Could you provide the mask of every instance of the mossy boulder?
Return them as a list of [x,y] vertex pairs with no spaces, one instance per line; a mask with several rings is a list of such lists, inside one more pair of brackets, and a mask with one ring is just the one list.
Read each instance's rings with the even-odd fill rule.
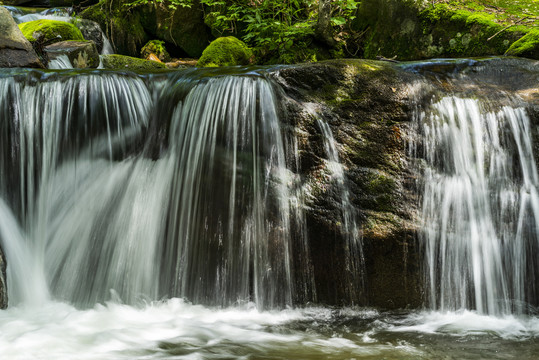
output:
[[390,58],[395,57],[399,60],[412,60],[439,57],[465,57],[495,55],[503,55],[512,44],[530,30],[522,26],[514,26],[503,30],[505,26],[497,22],[496,15],[479,11],[456,9],[445,3],[433,3],[429,1],[411,0],[363,0],[358,11],[358,15],[354,25],[357,31],[366,31],[366,36],[362,45],[364,49],[364,57],[369,58],[383,57]]
[[38,33],[41,38],[40,41],[44,43],[51,43],[69,40],[85,40],[80,30],[75,26],[73,24],[61,21],[43,19],[22,23],[18,25],[23,34],[31,43],[37,41]]
[[533,59],[539,59],[539,30],[533,30],[527,34],[517,41],[512,44],[505,54],[509,56],[514,56],[525,57]]
[[215,67],[224,66],[247,65],[252,62],[253,54],[252,50],[242,41],[232,36],[222,37],[215,40],[203,51],[202,55],[197,63],[197,66],[202,67]]
[[112,55],[104,55],[101,57],[103,66],[106,69],[126,69],[134,71],[153,71],[158,70],[167,69],[165,64],[154,61],[114,54]]
[[165,47],[165,42],[158,40],[151,40],[143,46],[141,50],[141,54],[142,58],[147,59],[151,55],[149,54],[154,54],[160,61],[165,62],[170,62],[171,58]]

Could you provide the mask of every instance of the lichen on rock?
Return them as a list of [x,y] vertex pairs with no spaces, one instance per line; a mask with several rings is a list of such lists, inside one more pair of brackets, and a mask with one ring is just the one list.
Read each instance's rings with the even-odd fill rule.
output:
[[246,65],[250,64],[252,62],[253,54],[252,50],[242,41],[232,36],[221,37],[213,41],[203,52],[197,64],[200,67],[216,67],[223,66]]

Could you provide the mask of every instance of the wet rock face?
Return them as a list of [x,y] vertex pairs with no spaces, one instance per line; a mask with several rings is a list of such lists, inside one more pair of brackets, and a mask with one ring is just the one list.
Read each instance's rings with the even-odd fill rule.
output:
[[36,54],[29,41],[25,38],[9,12],[6,8],[0,7],[0,67],[24,67],[43,68],[43,66]]
[[45,47],[45,51],[51,61],[62,55],[67,55],[69,59],[75,68],[97,68],[99,64],[99,54],[96,46],[93,41],[63,41]]
[[[387,308],[421,307],[423,303],[422,254],[418,239],[422,171],[406,147],[412,139],[419,152],[422,145],[415,132],[414,107],[429,104],[433,98],[455,94],[459,96],[485,96],[499,106],[524,106],[528,111],[532,124],[536,160],[539,165],[539,93],[536,86],[539,82],[538,63],[532,60],[491,58],[482,60],[444,60],[430,62],[397,64],[363,60],[345,60],[293,66],[278,70],[272,74],[283,90],[283,118],[289,130],[290,143],[296,143],[298,156],[297,173],[301,180],[301,186],[309,190],[305,203],[306,216],[307,246],[312,259],[309,265],[317,291],[301,293],[298,303],[312,301],[333,305],[356,304]],[[353,283],[347,275],[350,271],[347,257],[349,252],[345,230],[342,224],[342,195],[331,178],[323,134],[319,125],[320,120],[331,127],[352,205],[356,209],[363,250],[363,282]],[[302,259],[294,259],[294,263],[301,263]],[[295,286],[300,289],[302,285],[298,282]],[[303,271],[297,267],[296,273]]]
[[[274,76],[285,91],[286,120],[294,130],[299,152],[298,172],[310,194],[306,201],[306,214],[308,246],[312,259],[311,265],[316,289],[315,302],[334,305],[355,304],[377,306],[383,308],[417,307],[422,304],[418,252],[415,239],[417,224],[417,197],[413,182],[414,176],[405,166],[405,133],[411,117],[407,96],[408,83],[415,75],[406,73],[387,63],[359,60],[326,62],[281,69]],[[350,194],[350,201],[355,209],[363,247],[362,279],[354,281],[347,275],[350,271],[349,256],[349,244],[344,240],[347,236],[342,217],[342,195],[328,172],[328,160],[319,120],[328,124],[335,139],[335,144],[344,174],[344,182]]]

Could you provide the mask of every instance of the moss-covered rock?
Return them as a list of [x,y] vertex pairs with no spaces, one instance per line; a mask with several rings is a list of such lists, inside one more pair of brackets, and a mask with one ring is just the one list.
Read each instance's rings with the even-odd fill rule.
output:
[[221,37],[213,41],[204,51],[196,66],[203,67],[233,66],[236,65],[246,65],[252,62],[253,54],[252,50],[242,41],[232,36]]
[[80,30],[75,26],[73,24],[61,21],[41,19],[39,20],[32,21],[19,24],[19,27],[25,37],[31,42],[35,42],[37,39],[38,33],[41,38],[40,41],[44,43],[51,43],[69,40],[85,40]]
[[141,50],[141,54],[142,58],[147,59],[151,55],[149,54],[154,54],[160,61],[165,62],[170,62],[171,58],[165,47],[165,42],[158,40],[151,40],[143,46]]
[[512,44],[505,54],[509,56],[514,56],[525,57],[539,60],[539,30],[533,30],[527,34],[517,41]]
[[112,55],[105,55],[101,57],[103,66],[106,69],[126,69],[136,71],[152,71],[156,70],[167,69],[165,64],[154,61],[114,54]]
[[410,60],[437,57],[464,57],[494,55],[503,55],[513,42],[517,40],[531,29],[521,26],[506,27],[495,20],[497,15],[473,10],[456,9],[444,3],[438,3],[434,5],[430,2],[417,0],[365,0],[361,2],[355,26],[357,30],[364,30],[368,34],[363,45],[365,58],[375,58],[379,56],[389,58],[395,57],[399,60]]

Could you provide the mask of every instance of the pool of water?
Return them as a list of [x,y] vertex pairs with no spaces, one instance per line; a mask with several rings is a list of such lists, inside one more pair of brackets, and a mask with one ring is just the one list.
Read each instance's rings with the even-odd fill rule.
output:
[[535,316],[516,317],[512,316],[498,317],[484,316],[468,311],[442,313],[436,312],[384,312],[362,308],[310,308],[260,312],[249,304],[233,308],[221,309],[193,305],[178,298],[162,302],[145,304],[135,307],[112,302],[85,310],[79,310],[65,303],[51,302],[41,307],[16,307],[0,312],[0,352],[5,359],[252,359],[515,359],[536,359],[539,352],[539,318]]

